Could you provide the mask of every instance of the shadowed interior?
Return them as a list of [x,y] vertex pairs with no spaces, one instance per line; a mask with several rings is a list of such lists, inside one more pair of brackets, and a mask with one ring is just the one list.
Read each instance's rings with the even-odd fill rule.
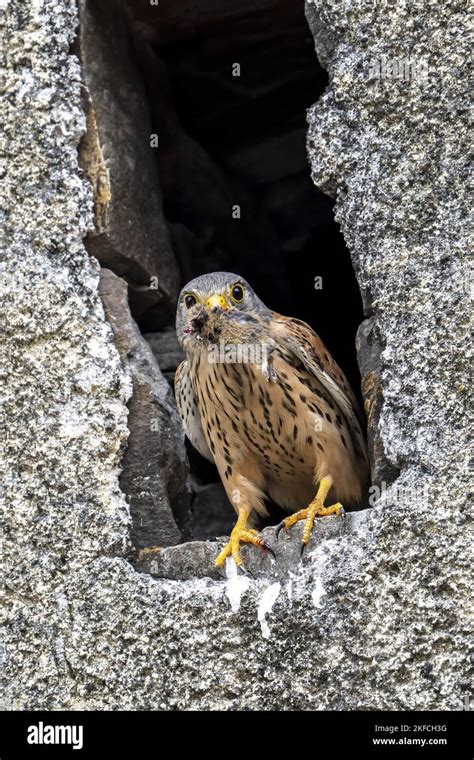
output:
[[[151,152],[150,161],[156,161],[165,217],[182,285],[197,275],[218,270],[233,271],[244,276],[269,308],[307,321],[323,339],[360,399],[360,380],[355,351],[355,333],[363,317],[361,298],[349,256],[333,213],[333,201],[314,187],[306,154],[306,111],[324,91],[328,77],[319,64],[301,2],[229,0],[225,3],[202,0],[153,6],[146,0],[128,0],[132,55],[139,68],[147,96],[152,129],[160,147]],[[215,467],[188,446],[194,490],[194,537],[203,538],[227,532],[234,519],[233,509],[227,502]],[[166,378],[171,382],[181,354],[174,338],[174,320],[154,305],[148,306],[146,288],[129,288],[130,308],[140,328],[149,340]],[[119,273],[131,284],[134,277],[132,270]],[[268,522],[273,523],[279,516],[273,511]]]

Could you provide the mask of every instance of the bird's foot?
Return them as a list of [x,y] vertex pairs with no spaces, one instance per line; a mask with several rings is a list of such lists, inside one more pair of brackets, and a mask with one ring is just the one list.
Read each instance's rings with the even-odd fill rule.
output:
[[231,556],[238,567],[244,569],[242,559],[240,553],[240,543],[250,543],[275,556],[273,551],[259,536],[256,530],[247,528],[244,524],[239,524],[239,520],[232,531],[229,541],[219,554],[215,562],[216,568],[224,565],[226,558]]
[[317,495],[308,507],[298,511],[283,520],[276,528],[276,534],[277,538],[282,529],[288,530],[301,519],[305,521],[303,530],[302,543],[302,552],[309,541],[314,523],[316,517],[321,517],[336,514],[340,514],[344,512],[342,504],[336,503],[328,507],[323,506],[325,499],[333,483],[332,478],[329,475],[321,480]]
[[321,517],[336,514],[341,514],[344,512],[342,504],[339,503],[326,507],[319,502],[315,501],[310,506],[295,513],[284,519],[276,528],[276,534],[277,538],[282,529],[289,530],[295,524],[301,520],[305,520],[302,539],[302,553],[309,541],[316,517]]

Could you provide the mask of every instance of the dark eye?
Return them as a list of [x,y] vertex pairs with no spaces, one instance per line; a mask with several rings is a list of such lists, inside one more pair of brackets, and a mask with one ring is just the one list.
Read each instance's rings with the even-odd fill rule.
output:
[[234,302],[239,303],[243,301],[244,299],[244,289],[242,285],[238,284],[235,285],[231,287],[231,297]]
[[192,294],[187,294],[184,299],[184,302],[187,309],[189,309],[193,307],[197,302],[197,301],[196,297]]

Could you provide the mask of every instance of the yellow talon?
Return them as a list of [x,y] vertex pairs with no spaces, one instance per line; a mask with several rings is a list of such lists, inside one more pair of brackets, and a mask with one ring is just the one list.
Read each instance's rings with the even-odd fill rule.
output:
[[302,543],[306,545],[309,541],[316,516],[317,517],[327,516],[333,514],[339,514],[343,508],[341,503],[337,503],[328,507],[314,502],[308,508],[308,515],[307,515],[303,531]]
[[321,479],[317,494],[309,506],[291,515],[283,520],[279,527],[287,530],[301,520],[305,520],[302,539],[303,546],[309,542],[315,518],[329,515],[341,513],[343,509],[342,504],[337,503],[325,508],[324,503],[328,493],[332,486],[333,480],[331,476],[327,476]]
[[258,530],[247,528],[248,512],[242,510],[239,514],[237,522],[232,531],[228,542],[219,554],[214,563],[217,567],[222,566],[228,556],[232,556],[234,561],[237,566],[242,566],[242,559],[240,555],[240,543],[243,542],[253,544],[265,550],[269,550],[265,543],[258,537]]

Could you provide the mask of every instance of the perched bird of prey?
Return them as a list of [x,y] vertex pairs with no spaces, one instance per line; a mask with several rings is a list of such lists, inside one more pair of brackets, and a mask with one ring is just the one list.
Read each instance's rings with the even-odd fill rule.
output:
[[[175,386],[177,404],[188,438],[203,456],[215,463],[227,494],[238,516],[229,541],[216,560],[219,567],[229,555],[241,566],[240,542],[248,542],[267,549],[253,527],[255,514],[266,515],[265,498],[291,513],[279,526],[288,529],[299,520],[304,520],[303,547],[309,540],[315,517],[340,513],[343,502],[348,505],[360,505],[368,477],[368,461],[362,427],[363,423],[356,400],[343,374],[316,333],[303,321],[279,315],[267,308],[244,279],[232,273],[216,272],[193,279],[183,289],[178,300],[176,325],[178,338],[187,356],[176,371]],[[328,496],[331,506],[324,506]]]

